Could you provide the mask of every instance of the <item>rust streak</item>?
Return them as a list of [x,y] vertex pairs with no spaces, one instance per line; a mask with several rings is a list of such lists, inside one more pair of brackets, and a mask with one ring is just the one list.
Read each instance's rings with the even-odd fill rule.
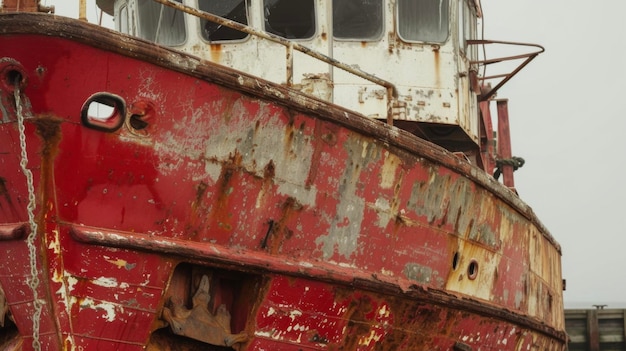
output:
[[270,225],[267,234],[263,240],[262,245],[265,250],[272,254],[279,253],[282,245],[284,241],[290,239],[293,235],[293,231],[286,226],[289,221],[297,211],[301,210],[302,207],[294,198],[288,197],[282,206],[282,217],[277,221],[270,221]]
[[241,164],[242,157],[238,152],[235,155],[231,157],[231,161],[223,166],[221,174],[218,183],[218,197],[214,206],[209,216],[212,220],[211,228],[231,231],[233,228],[230,222],[232,215],[229,211],[229,196],[232,192],[231,181]]
[[314,148],[313,153],[311,159],[311,165],[309,173],[305,182],[305,186],[308,191],[314,182],[316,178],[320,163],[323,145],[320,141],[322,140],[322,126],[323,122],[317,119],[315,120],[314,135],[314,141],[313,139]]

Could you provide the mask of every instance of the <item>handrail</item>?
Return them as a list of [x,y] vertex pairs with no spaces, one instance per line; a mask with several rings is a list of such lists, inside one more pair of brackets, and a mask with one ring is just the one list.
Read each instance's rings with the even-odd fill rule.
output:
[[[333,58],[320,53],[300,44],[273,34],[257,30],[249,26],[182,4],[174,2],[170,0],[152,0],[164,5],[186,13],[230,28],[280,44],[286,47],[288,51],[287,55],[288,59],[287,65],[288,69],[294,64],[290,61],[293,59],[292,51],[296,50],[307,55],[357,76],[378,85],[385,87],[387,91],[387,117],[388,123],[392,121],[392,107],[398,95],[398,91],[394,84],[390,82],[358,69],[341,62]],[[287,83],[290,84],[292,80],[292,72],[287,72]]]
[[482,81],[505,77],[498,84],[487,92],[483,93],[479,96],[479,101],[484,101],[488,100],[495,95],[498,90],[539,54],[545,51],[545,48],[537,44],[490,40],[467,40],[468,45],[477,45],[498,44],[522,46],[526,46],[538,48],[540,50],[529,53],[496,58],[473,61],[469,64],[479,64],[486,65],[508,61],[522,59],[526,59],[516,68],[510,72],[502,74],[481,77],[477,78]]

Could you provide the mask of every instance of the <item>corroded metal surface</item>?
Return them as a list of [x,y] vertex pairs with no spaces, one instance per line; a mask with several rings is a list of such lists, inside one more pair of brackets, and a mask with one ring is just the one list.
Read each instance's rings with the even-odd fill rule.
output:
[[231,347],[231,346],[247,341],[248,337],[245,333],[240,333],[236,335],[231,334],[230,327],[231,317],[230,313],[223,304],[219,306],[215,314],[211,313],[208,308],[210,300],[209,289],[210,285],[208,276],[203,275],[200,284],[192,299],[192,308],[188,310],[181,299],[170,299],[169,304],[163,308],[162,318],[168,323],[175,334],[184,336],[205,342],[210,345]]
[[[407,133],[253,77],[105,30],[85,36],[90,25],[35,15],[18,17],[3,15],[0,20],[0,56],[10,58],[29,83],[22,89],[30,115],[26,123],[27,149],[37,188],[39,273],[43,282],[37,293],[47,301],[40,320],[39,339],[46,349],[186,350],[205,349],[218,341],[193,330],[191,339],[172,333],[167,325],[199,320],[202,327],[229,324],[216,335],[240,350],[428,350],[439,349],[526,350],[563,350],[566,338],[563,329],[560,260],[560,248],[532,212],[513,192],[464,160]],[[29,256],[23,237],[27,188],[19,167],[16,120],[9,107],[10,99],[2,91],[3,117],[0,127],[0,231],[0,256],[9,263]],[[31,347],[33,293],[26,283],[30,269],[24,265],[5,265],[0,282],[24,349]],[[95,101],[112,102],[111,123],[96,121],[85,106]],[[39,49],[47,55],[31,55]]]

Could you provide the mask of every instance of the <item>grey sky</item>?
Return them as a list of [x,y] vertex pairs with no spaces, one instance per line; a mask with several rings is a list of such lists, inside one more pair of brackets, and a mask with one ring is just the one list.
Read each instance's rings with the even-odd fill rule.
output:
[[593,304],[607,304],[611,307],[626,307],[626,282],[622,277],[626,261],[624,246],[626,242],[626,186],[624,182],[626,139],[623,134],[626,129],[626,23],[623,19],[626,3],[622,0],[605,0],[598,2],[575,0],[482,0],[485,16],[485,38],[537,43],[546,47],[546,52],[542,54],[501,90],[499,97],[508,98],[513,142],[513,154],[526,158],[526,165],[516,172],[516,186],[520,195],[534,210],[562,246],[563,254],[563,275],[567,282],[567,289],[564,293],[566,307],[578,306],[589,307]]
[[[626,10],[626,2],[622,0],[604,0],[600,2],[577,0],[482,0],[486,39],[538,43],[547,49],[499,92],[498,98],[508,98],[514,155],[526,158],[526,165],[516,172],[516,187],[520,195],[532,208],[563,247],[563,275],[567,282],[567,289],[564,293],[566,307],[589,307],[593,304],[607,304],[611,307],[626,308],[626,282],[621,275],[626,263],[624,248],[626,241],[626,191],[625,178],[626,139],[622,135],[626,129],[626,22],[622,19]],[[57,14],[73,17],[78,15],[78,1],[41,0],[48,5],[56,5]],[[89,0],[88,13],[91,23],[98,17],[94,0]],[[487,53],[495,56],[498,51],[489,47]]]

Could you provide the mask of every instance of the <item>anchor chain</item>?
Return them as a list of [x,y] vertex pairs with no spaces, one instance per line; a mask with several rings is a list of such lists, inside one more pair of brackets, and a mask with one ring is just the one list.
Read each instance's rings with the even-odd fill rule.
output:
[[28,284],[33,293],[33,298],[34,314],[32,318],[33,323],[32,344],[33,349],[39,351],[41,348],[39,337],[40,318],[43,304],[39,299],[37,291],[39,284],[39,278],[37,272],[37,255],[35,242],[38,229],[34,216],[34,212],[36,208],[36,202],[32,172],[27,168],[28,162],[28,156],[26,150],[26,137],[25,132],[24,117],[22,109],[20,85],[20,77],[16,78],[14,94],[16,107],[21,154],[20,163],[21,168],[26,178],[28,193],[28,202],[27,209],[29,224],[31,229],[27,239],[27,244],[29,253],[31,277]]

